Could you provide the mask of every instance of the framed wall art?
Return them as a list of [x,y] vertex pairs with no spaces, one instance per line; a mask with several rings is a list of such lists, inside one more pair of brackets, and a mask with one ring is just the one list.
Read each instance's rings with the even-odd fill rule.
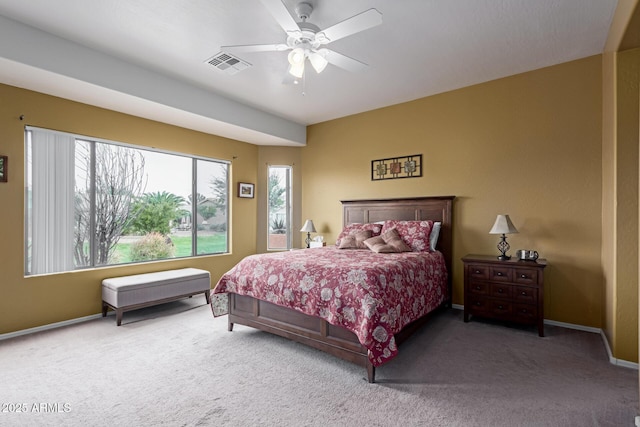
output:
[[374,160],[371,163],[371,181],[381,180],[417,177],[422,177],[422,155],[420,154],[414,155]]
[[8,182],[8,174],[7,170],[8,156],[0,156],[0,182]]
[[245,183],[239,182],[238,185],[238,197],[243,198],[254,198],[254,191],[255,185],[250,183]]

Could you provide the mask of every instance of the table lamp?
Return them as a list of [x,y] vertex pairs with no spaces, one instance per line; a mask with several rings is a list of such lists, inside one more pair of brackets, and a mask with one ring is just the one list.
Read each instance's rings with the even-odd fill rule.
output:
[[492,228],[489,233],[492,234],[501,234],[500,241],[497,246],[501,254],[498,258],[500,260],[509,260],[511,257],[506,254],[510,247],[506,240],[506,234],[511,234],[518,233],[518,231],[510,220],[509,215],[497,215],[496,220]]
[[302,228],[300,231],[302,232],[306,232],[307,236],[305,240],[307,249],[308,248],[310,248],[310,244],[311,240],[310,233],[313,232],[315,233],[316,231],[312,220],[307,219]]

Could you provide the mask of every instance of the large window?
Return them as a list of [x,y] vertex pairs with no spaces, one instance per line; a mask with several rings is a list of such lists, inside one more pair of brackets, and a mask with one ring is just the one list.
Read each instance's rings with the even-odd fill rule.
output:
[[229,162],[155,151],[59,132],[29,127],[26,131],[26,238],[25,271],[27,275],[59,272],[91,267],[228,252],[228,198]]
[[268,166],[268,234],[268,250],[286,250],[291,248],[292,237],[291,228],[291,166]]

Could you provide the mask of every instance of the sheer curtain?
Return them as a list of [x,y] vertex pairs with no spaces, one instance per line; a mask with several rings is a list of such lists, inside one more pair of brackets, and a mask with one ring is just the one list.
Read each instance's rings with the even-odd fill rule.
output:
[[75,171],[74,161],[75,155],[75,138],[70,135],[30,127],[31,136],[32,176],[31,201],[31,274],[39,274],[73,270],[74,214],[75,187],[74,183]]

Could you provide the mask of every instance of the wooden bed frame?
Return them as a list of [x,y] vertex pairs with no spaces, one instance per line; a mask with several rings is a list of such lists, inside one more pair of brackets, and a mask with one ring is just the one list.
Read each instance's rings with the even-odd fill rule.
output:
[[[323,319],[307,315],[294,310],[249,297],[229,293],[229,303],[228,330],[232,331],[233,325],[237,323],[265,331],[305,344],[343,359],[366,367],[368,380],[372,384],[375,379],[375,369],[368,357],[368,350],[360,344],[355,334],[341,327],[332,325]],[[452,207],[454,196],[442,196],[401,199],[359,200],[342,201],[343,209],[343,224],[376,222],[390,219],[403,220],[433,220],[442,222],[437,248],[444,254],[448,275],[448,298],[443,305],[451,306],[452,226]],[[426,321],[428,315],[407,326],[395,336],[397,345],[405,340]]]

